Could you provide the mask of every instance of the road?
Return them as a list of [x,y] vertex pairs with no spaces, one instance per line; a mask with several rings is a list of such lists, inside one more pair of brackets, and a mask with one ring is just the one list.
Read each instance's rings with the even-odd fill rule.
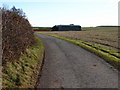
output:
[[80,48],[80,47],[70,43],[63,40],[58,39],[54,37],[51,37],[46,35],[36,34],[42,38],[45,44],[45,58],[43,67],[41,75],[41,78],[39,79],[37,88],[118,88],[118,74],[117,70],[116,70],[107,63],[104,60],[90,52],[85,50],[82,48]]

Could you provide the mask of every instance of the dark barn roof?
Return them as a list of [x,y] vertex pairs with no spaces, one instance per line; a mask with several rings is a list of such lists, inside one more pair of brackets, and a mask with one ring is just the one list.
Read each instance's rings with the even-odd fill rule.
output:
[[52,31],[81,31],[81,26],[79,25],[75,25],[71,24],[73,25],[56,25],[52,27]]

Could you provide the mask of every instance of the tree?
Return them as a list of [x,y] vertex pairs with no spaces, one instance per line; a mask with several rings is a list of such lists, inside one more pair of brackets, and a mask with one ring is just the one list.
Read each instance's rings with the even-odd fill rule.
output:
[[17,7],[13,6],[10,11],[16,13],[24,18],[26,18],[26,16],[22,9],[17,9],[15,8]]
[[10,11],[18,13],[17,12],[17,8],[16,10],[15,6],[13,6]]

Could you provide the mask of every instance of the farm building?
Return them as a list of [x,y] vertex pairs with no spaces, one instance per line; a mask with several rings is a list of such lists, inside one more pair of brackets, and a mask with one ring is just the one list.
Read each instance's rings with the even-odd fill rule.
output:
[[80,25],[76,25],[70,24],[72,25],[56,25],[51,28],[51,31],[81,31],[81,26]]

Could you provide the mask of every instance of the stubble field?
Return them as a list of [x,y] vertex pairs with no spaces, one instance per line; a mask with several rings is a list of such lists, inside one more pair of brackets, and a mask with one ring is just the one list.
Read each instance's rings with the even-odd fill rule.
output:
[[52,36],[57,38],[62,39],[75,44],[95,54],[99,56],[105,60],[119,70],[120,70],[120,55],[119,38],[120,40],[119,31],[118,33],[119,28],[117,27],[84,27],[83,26],[82,31],[60,31],[38,32],[39,33]]
[[81,29],[83,30],[81,31],[56,31],[48,32],[44,32],[45,34],[56,35],[62,37],[68,38],[71,39],[84,41],[97,45],[104,47],[109,50],[115,51],[119,51],[120,48],[119,47],[118,42],[120,38],[118,35],[118,27],[85,27]]

